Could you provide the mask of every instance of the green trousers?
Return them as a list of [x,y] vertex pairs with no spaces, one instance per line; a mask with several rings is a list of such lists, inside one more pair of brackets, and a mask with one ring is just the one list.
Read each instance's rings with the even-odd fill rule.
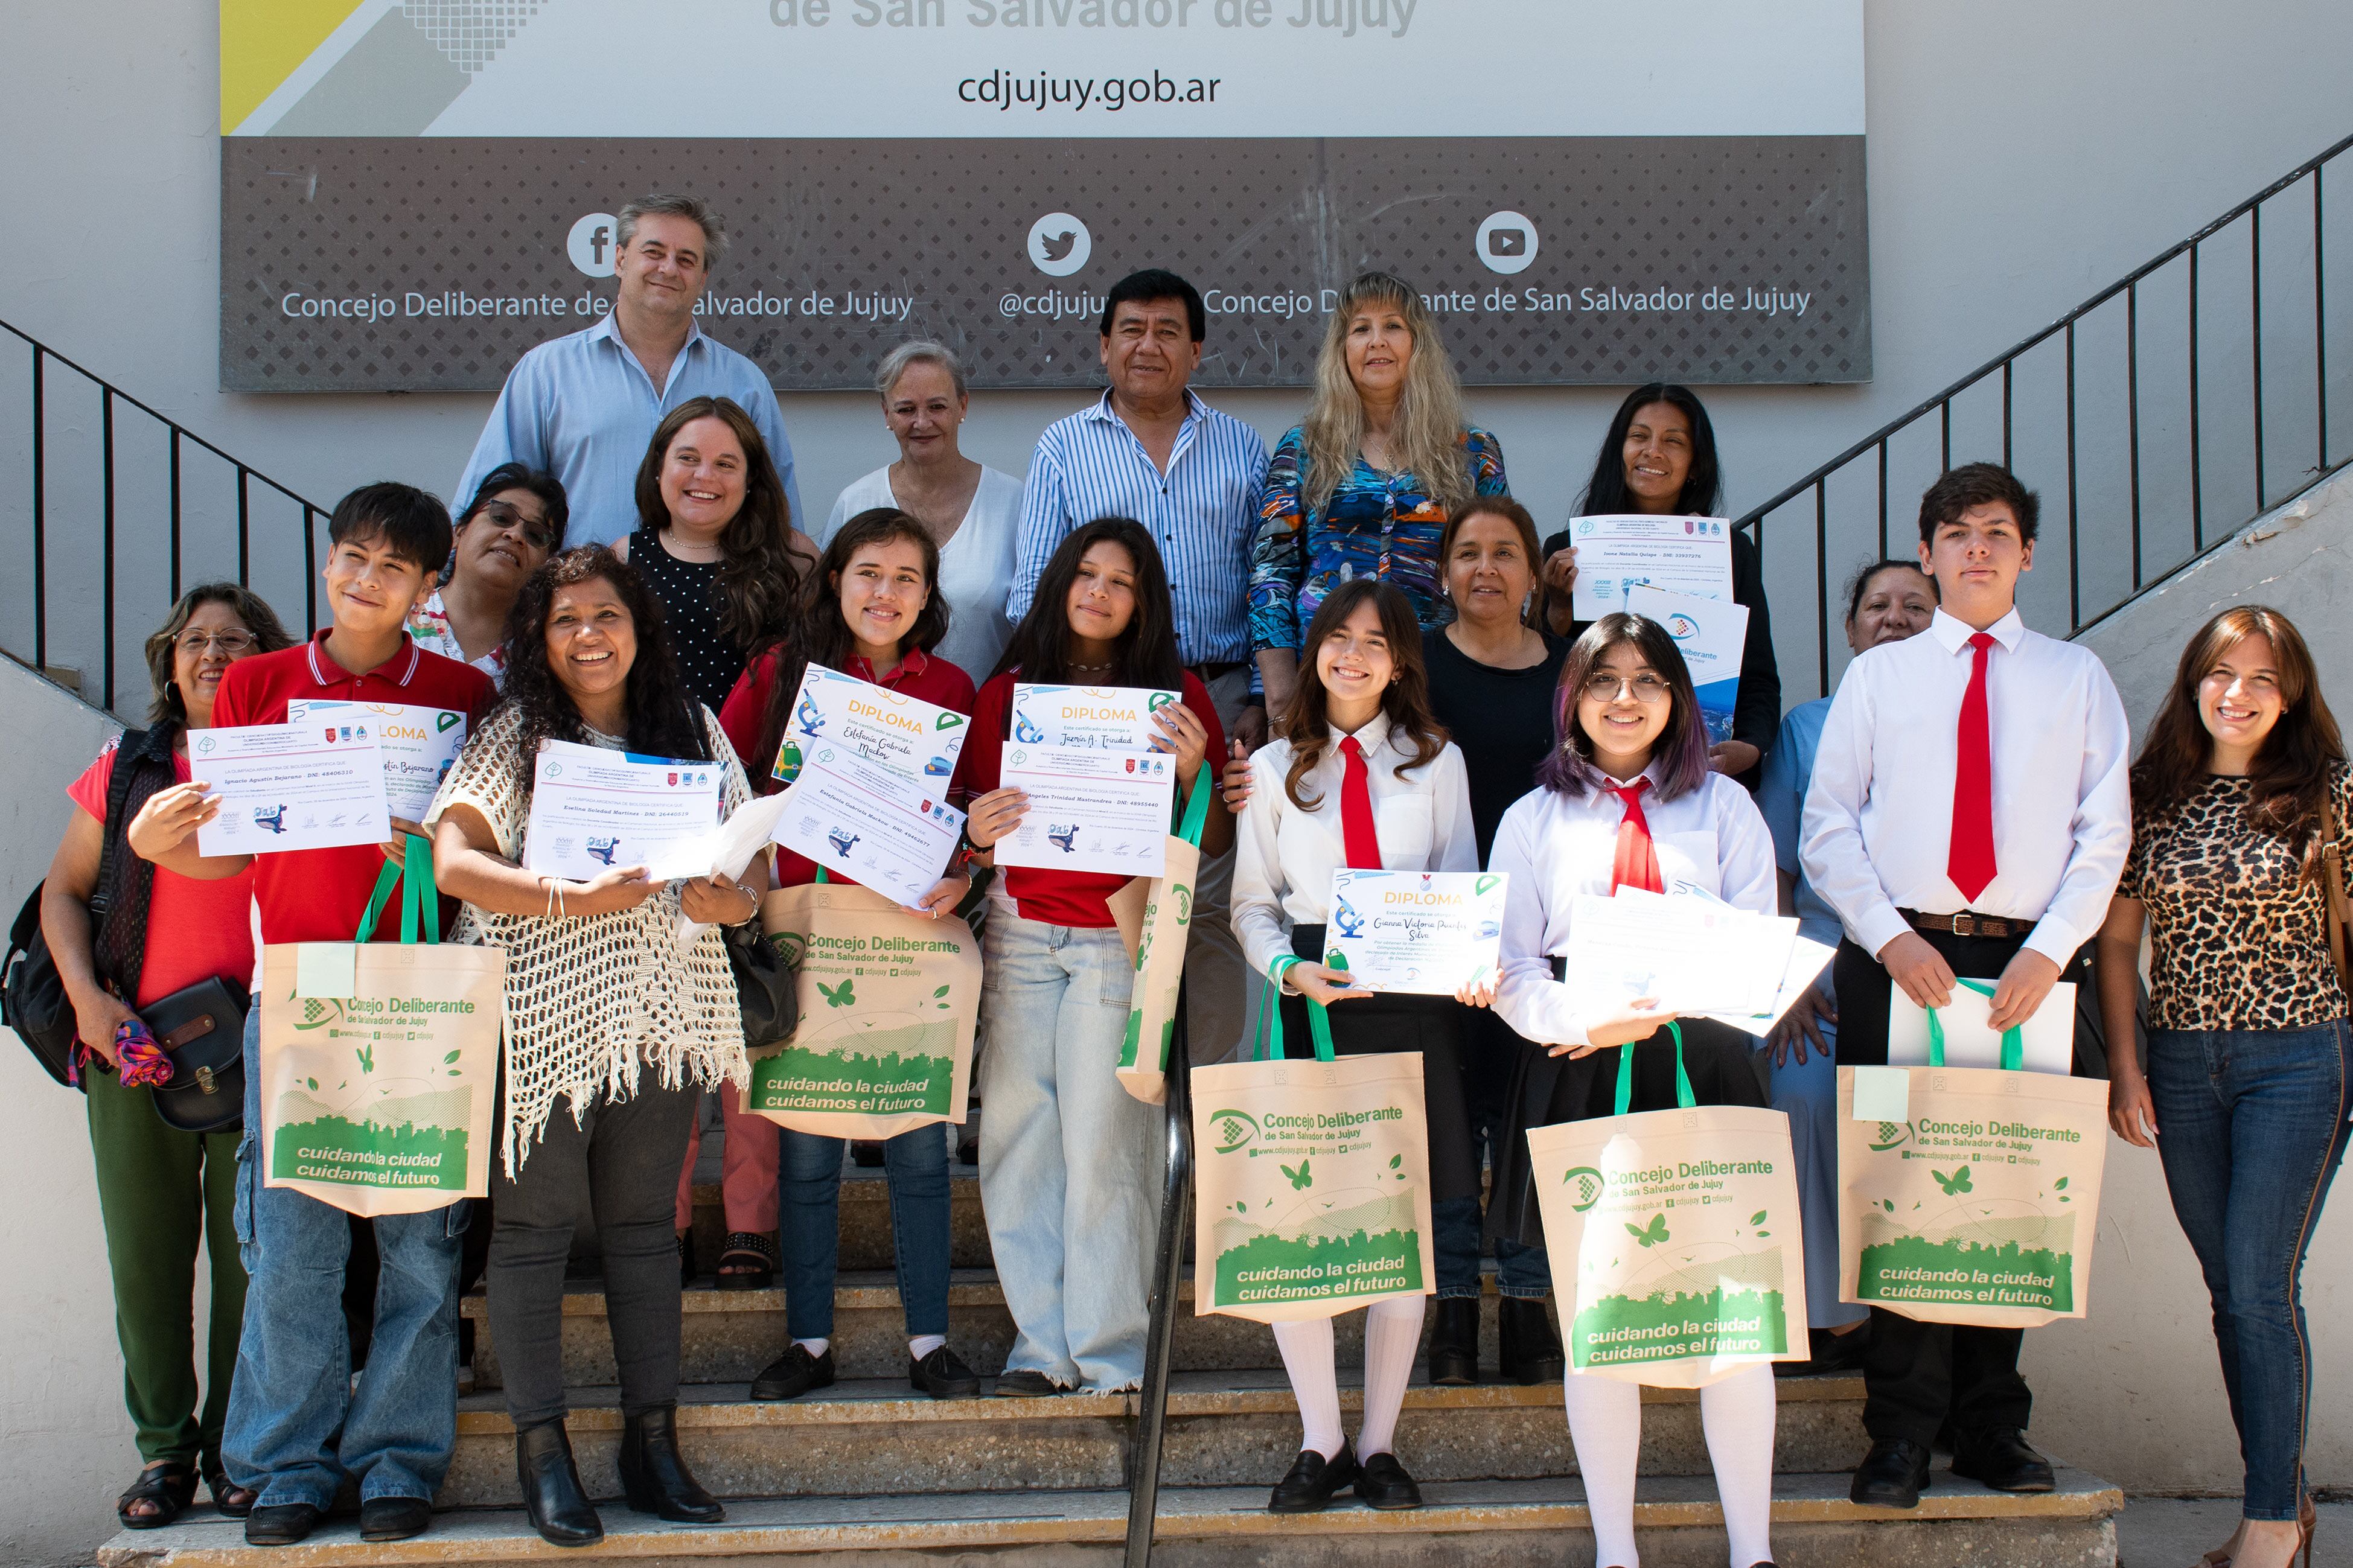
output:
[[[88,1115],[124,1369],[124,1394],[142,1461],[217,1462],[248,1286],[234,1230],[237,1133],[195,1135],[171,1129],[158,1117],[148,1088],[124,1088],[113,1073],[86,1069]],[[195,1360],[194,1282],[200,1241],[210,1261],[210,1315],[200,1411]]]

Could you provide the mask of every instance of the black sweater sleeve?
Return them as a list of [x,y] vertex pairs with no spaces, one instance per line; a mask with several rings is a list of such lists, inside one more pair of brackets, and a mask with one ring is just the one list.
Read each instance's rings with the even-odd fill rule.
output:
[[1781,691],[1762,575],[1761,552],[1746,534],[1735,532],[1731,541],[1733,599],[1749,610],[1734,719],[1734,738],[1755,746],[1761,754],[1769,749],[1781,721]]

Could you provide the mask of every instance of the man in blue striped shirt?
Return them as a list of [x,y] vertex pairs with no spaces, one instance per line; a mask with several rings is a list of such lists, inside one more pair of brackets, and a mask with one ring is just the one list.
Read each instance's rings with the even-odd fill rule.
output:
[[624,206],[617,217],[617,296],[612,312],[592,327],[540,344],[524,354],[508,378],[453,495],[470,499],[488,473],[508,461],[554,474],[565,487],[569,514],[565,544],[613,543],[639,527],[634,480],[656,428],[669,411],[697,396],[728,397],[745,409],[762,435],[784,487],[793,525],[805,528],[792,455],[773,387],[754,362],[702,333],[693,317],[711,272],[727,246],[723,225],[703,202],[691,195],[647,195]]
[[[1084,523],[1110,515],[1138,519],[1159,545],[1169,580],[1179,657],[1211,691],[1225,731],[1253,750],[1265,742],[1268,719],[1252,690],[1247,599],[1251,548],[1269,456],[1261,437],[1248,424],[1207,405],[1187,385],[1201,359],[1207,316],[1200,294],[1181,277],[1151,268],[1119,280],[1106,295],[1099,350],[1110,387],[1095,404],[1049,426],[1040,437],[1025,483],[1017,572],[1007,612],[1017,624],[1029,608],[1034,585],[1060,541]],[[1243,1038],[1245,968],[1226,918],[1233,858],[1229,851],[1200,867],[1187,967],[1188,1035],[1195,1061],[1222,1060]]]

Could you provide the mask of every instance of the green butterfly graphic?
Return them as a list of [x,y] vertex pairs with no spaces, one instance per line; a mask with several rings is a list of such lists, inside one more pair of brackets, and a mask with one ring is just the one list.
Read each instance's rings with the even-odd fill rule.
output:
[[1949,1177],[1932,1169],[1931,1173],[1947,1195],[1952,1196],[1973,1190],[1969,1165],[1959,1166]]
[[355,1050],[355,1055],[364,1074],[373,1074],[373,1044],[364,1047],[360,1047]]
[[818,982],[818,988],[828,1005],[836,1008],[849,1006],[854,1004],[856,1000],[853,990],[854,978],[846,978],[834,987],[828,987],[822,982]]
[[1294,1190],[1303,1190],[1311,1185],[1313,1179],[1308,1160],[1303,1158],[1296,1169],[1286,1165],[1280,1167],[1284,1176],[1289,1179]]
[[1653,1215],[1648,1227],[1638,1226],[1629,1222],[1625,1227],[1642,1247],[1647,1248],[1664,1243],[1670,1238],[1664,1213]]

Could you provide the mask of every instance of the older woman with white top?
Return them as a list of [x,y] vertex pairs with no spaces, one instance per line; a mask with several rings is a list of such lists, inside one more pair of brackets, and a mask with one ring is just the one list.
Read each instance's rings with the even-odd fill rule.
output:
[[1022,481],[961,454],[957,432],[969,408],[965,380],[958,357],[942,343],[918,340],[901,344],[882,359],[875,378],[887,427],[900,445],[901,458],[854,481],[841,492],[816,541],[822,548],[850,518],[878,508],[901,510],[917,519],[941,554],[937,595],[950,610],[949,628],[933,654],[978,676],[994,669],[1013,631],[1005,611],[1016,570],[1016,539],[1021,506]]

